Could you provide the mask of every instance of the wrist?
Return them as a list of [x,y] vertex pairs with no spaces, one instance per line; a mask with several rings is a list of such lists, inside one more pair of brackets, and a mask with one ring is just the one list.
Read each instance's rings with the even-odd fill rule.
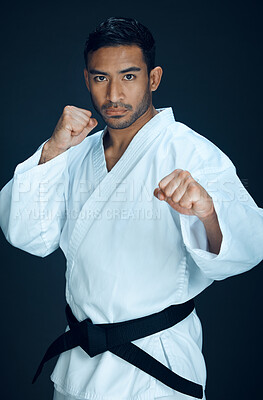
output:
[[217,216],[216,212],[214,208],[214,206],[213,206],[211,211],[204,216],[200,217],[199,218],[204,225],[208,224],[208,225],[212,223],[214,223],[215,220],[217,220]]
[[66,151],[67,150],[57,148],[54,144],[53,140],[51,139],[50,139],[43,145],[41,156],[38,164],[42,164],[52,159]]
[[51,154],[55,154],[57,155],[62,153],[68,149],[70,147],[66,148],[62,148],[58,146],[57,145],[54,139],[51,137],[44,145],[44,151],[49,152]]

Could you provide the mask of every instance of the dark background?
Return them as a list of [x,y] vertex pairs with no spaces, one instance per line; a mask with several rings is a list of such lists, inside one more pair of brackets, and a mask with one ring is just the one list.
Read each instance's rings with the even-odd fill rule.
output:
[[[88,33],[109,16],[121,16],[134,17],[150,28],[157,42],[157,63],[163,67],[164,73],[160,87],[154,95],[155,108],[172,106],[176,118],[209,139],[228,155],[236,166],[238,175],[258,205],[262,207],[263,202],[261,158],[262,134],[262,4],[258,1],[206,1],[173,1],[146,2],[104,1],[92,2],[87,1],[25,2],[14,1],[2,10],[1,35],[1,126],[0,189],[12,178],[15,166],[33,154],[41,143],[50,137],[65,105],[69,104],[93,110],[83,78],[83,47]],[[47,345],[64,330],[66,323],[64,315],[65,259],[60,249],[45,258],[36,257],[11,246],[0,231],[1,265],[1,398],[9,399],[44,400],[52,399],[53,387],[49,377],[55,361],[48,364],[38,382],[32,387],[31,379]],[[204,328],[204,352],[208,371],[207,400],[243,400],[260,398],[263,352],[261,314],[262,301],[261,294],[263,273],[262,264],[248,272],[213,284],[197,298],[197,310]],[[104,128],[103,121],[99,119],[100,123],[96,130]]]

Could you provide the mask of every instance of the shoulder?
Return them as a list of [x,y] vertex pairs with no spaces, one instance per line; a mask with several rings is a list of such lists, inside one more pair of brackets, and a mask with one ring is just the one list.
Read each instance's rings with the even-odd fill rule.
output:
[[184,165],[185,169],[197,171],[201,173],[202,171],[209,172],[214,172],[228,168],[233,167],[233,163],[227,155],[211,141],[195,131],[183,123],[176,121],[168,127],[165,137],[169,151],[175,155],[180,164]]

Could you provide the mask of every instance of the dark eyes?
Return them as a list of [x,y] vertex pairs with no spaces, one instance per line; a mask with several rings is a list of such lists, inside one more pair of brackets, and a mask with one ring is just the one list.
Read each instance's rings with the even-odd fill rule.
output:
[[[98,76],[94,77],[94,80],[97,82],[101,82],[105,81],[106,77],[104,76]],[[130,81],[135,79],[135,75],[133,74],[127,74],[123,77],[127,79],[124,79]]]
[[104,80],[99,78],[106,78],[103,76],[97,76],[93,78],[95,79],[93,80],[101,82]]
[[124,76],[129,77],[127,80],[131,80],[136,77],[134,76],[136,75],[130,74],[128,74]]

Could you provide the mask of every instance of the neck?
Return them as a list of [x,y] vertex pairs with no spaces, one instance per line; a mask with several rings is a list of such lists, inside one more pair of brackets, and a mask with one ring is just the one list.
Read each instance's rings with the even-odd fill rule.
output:
[[122,129],[114,129],[107,126],[107,131],[104,137],[104,148],[105,150],[109,148],[115,153],[119,153],[119,152],[123,153],[133,138],[140,129],[152,118],[158,113],[152,104],[145,113],[140,117],[130,126],[126,128]]

